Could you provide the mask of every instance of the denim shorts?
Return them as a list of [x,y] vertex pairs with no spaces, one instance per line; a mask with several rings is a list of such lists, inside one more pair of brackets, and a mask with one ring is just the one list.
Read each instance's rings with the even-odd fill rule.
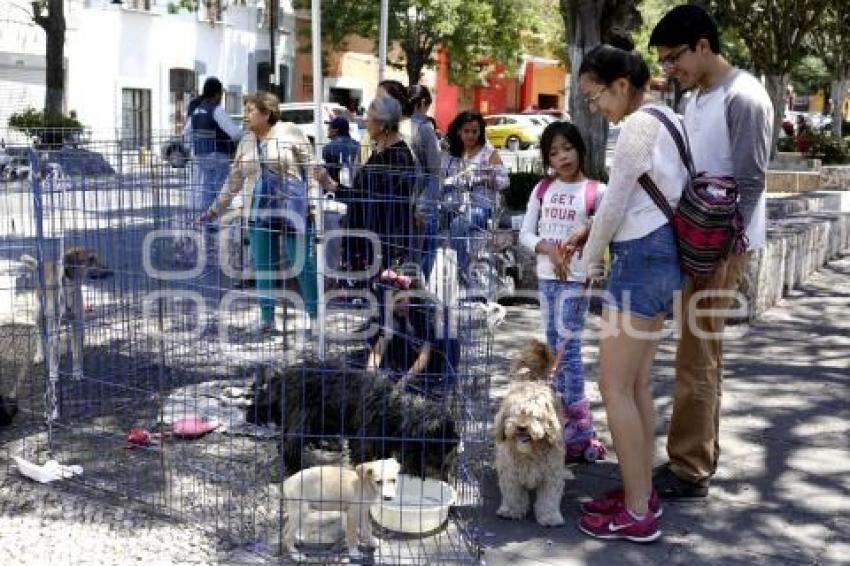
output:
[[606,306],[640,317],[652,319],[672,311],[674,294],[682,288],[683,280],[675,233],[668,223],[645,236],[632,240],[611,242],[611,267],[608,284],[604,300]]

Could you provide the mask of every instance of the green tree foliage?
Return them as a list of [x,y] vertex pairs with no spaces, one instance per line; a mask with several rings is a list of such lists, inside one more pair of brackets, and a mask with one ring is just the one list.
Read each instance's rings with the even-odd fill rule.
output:
[[639,9],[641,17],[641,24],[634,34],[634,41],[637,49],[641,54],[648,65],[653,76],[659,76],[663,73],[657,61],[657,54],[654,49],[649,47],[649,39],[652,31],[665,13],[681,2],[674,0],[644,0],[639,4]]
[[814,51],[824,62],[831,75],[831,96],[833,120],[833,134],[840,139],[842,135],[843,109],[850,83],[850,0],[840,0],[827,6],[817,33],[812,34],[811,41]]
[[806,44],[811,34],[822,22],[825,9],[836,0],[709,0],[708,5],[722,27],[735,29],[738,36],[746,41],[754,71],[765,75],[766,87],[774,106],[774,152],[784,113],[786,91],[792,70],[806,54]]
[[[435,66],[437,47],[447,49],[451,62],[450,74],[454,83],[462,85],[478,84],[486,69],[485,62],[500,62],[510,69],[516,68],[522,54],[523,32],[528,29],[532,20],[534,3],[527,0],[393,0],[390,4],[388,27],[388,39],[391,46],[396,45],[399,49],[390,53],[388,64],[405,69],[410,85],[419,82],[423,70]],[[377,50],[380,2],[376,0],[323,0],[322,5],[322,39],[335,49],[344,49],[348,35],[354,34],[373,40]],[[311,0],[295,0],[295,8],[308,8]]]
[[823,60],[817,56],[811,55],[807,55],[791,70],[791,78],[795,91],[799,93],[810,94],[816,92],[829,84],[831,75]]

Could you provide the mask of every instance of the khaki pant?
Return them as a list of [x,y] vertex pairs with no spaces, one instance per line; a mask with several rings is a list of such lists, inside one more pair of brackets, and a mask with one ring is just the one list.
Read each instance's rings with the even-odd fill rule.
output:
[[[681,479],[706,485],[716,470],[720,454],[719,439],[719,424],[721,400],[723,343],[722,338],[726,320],[726,316],[702,315],[695,319],[695,328],[689,320],[691,309],[726,309],[736,306],[736,300],[727,296],[704,296],[691,305],[694,294],[701,291],[737,291],[748,262],[749,255],[731,256],[719,264],[714,273],[704,277],[687,277],[683,290],[681,319],[682,331],[676,358],[676,374],[672,418],[668,437],[667,448],[671,469]],[[696,329],[712,334],[713,338],[695,336]]]

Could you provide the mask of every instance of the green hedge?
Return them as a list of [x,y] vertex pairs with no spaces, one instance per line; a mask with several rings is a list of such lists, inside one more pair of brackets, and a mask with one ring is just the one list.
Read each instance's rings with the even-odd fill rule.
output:
[[514,172],[509,174],[510,184],[503,194],[503,201],[506,208],[513,210],[525,210],[530,195],[534,187],[541,180],[541,175],[537,173],[527,172]]
[[66,140],[77,139],[83,127],[81,123],[74,118],[58,114],[46,114],[31,108],[22,112],[11,115],[8,122],[9,126],[24,133],[29,136],[37,137],[42,145],[60,145]]
[[814,159],[820,159],[823,165],[827,165],[846,164],[850,163],[850,149],[846,140],[830,135],[816,134],[818,135],[810,135],[811,143],[808,153],[808,157]]

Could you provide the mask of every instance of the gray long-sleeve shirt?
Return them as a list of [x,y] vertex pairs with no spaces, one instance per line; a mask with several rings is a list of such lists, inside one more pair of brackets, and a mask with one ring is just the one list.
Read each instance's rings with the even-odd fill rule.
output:
[[417,160],[424,177],[418,187],[419,193],[416,199],[417,212],[426,216],[433,216],[436,212],[436,206],[439,195],[439,178],[441,162],[441,157],[438,140],[434,129],[426,115],[418,112],[411,117],[411,127],[410,148]]
[[766,242],[766,208],[765,181],[773,130],[773,107],[768,95],[761,83],[749,73],[737,69],[732,71],[717,85],[709,89],[697,90],[690,99],[685,110],[685,123],[691,146],[696,170],[715,175],[731,175],[738,181],[740,194],[739,207],[745,227],[750,249],[762,248]]

